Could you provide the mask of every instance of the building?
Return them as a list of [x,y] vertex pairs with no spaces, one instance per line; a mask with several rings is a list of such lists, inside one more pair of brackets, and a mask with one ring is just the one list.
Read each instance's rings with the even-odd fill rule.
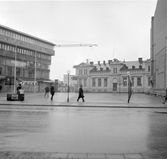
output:
[[151,49],[151,56],[150,54],[151,62],[151,79],[153,86],[153,92],[156,94],[164,92],[165,87],[167,87],[167,1],[165,0],[158,0],[157,3],[155,12],[151,22],[151,39],[150,41],[151,45],[150,51]]
[[76,69],[77,83],[78,88],[80,84],[82,84],[85,91],[90,92],[128,92],[128,73],[129,71],[132,83],[132,88],[133,92],[139,92],[143,93],[144,92],[148,92],[150,89],[150,60],[147,60],[143,61],[142,58],[139,58],[138,61],[129,61],[125,62],[125,61],[122,62],[116,59],[112,60],[109,60],[107,64],[104,60],[102,64],[99,60],[97,65],[92,62],[88,63],[82,63],[78,65],[72,67]]
[[50,42],[36,37],[4,26],[0,25],[0,86],[1,84],[3,88],[2,90],[3,92],[15,90],[16,84],[21,81],[25,91],[43,91],[44,87],[48,84],[50,73],[51,58],[55,53],[54,48],[54,44]]
[[64,89],[65,87],[65,91],[67,91],[68,87],[67,87],[69,83],[70,89],[70,91],[75,92],[77,89],[77,79],[76,75],[70,75],[69,73],[69,77],[67,73],[66,75],[65,73],[63,81],[65,86]]

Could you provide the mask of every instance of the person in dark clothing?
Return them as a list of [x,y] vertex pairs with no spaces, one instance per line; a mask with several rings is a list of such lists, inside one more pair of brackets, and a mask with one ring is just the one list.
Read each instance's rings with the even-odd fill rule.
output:
[[45,87],[45,96],[44,94],[45,97],[49,97],[49,87]]
[[22,89],[21,84],[18,84],[17,90],[17,94],[20,94],[20,89]]
[[2,86],[0,84],[0,93],[2,90]]
[[80,85],[78,98],[77,101],[78,103],[79,101],[79,99],[82,98],[82,101],[85,102],[84,97],[84,93],[82,87],[82,85]]
[[166,95],[165,93],[165,99],[163,103],[164,105],[166,103],[167,99],[167,87],[165,91]]
[[53,84],[50,89],[51,96],[51,100],[53,100],[53,98],[55,91]]

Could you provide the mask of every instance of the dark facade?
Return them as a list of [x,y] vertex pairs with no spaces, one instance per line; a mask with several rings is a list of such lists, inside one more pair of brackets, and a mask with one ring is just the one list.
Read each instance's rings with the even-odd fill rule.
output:
[[[3,87],[2,92],[10,91],[15,88],[14,87],[13,83],[17,84],[17,83],[21,81],[24,86],[25,91],[34,91],[34,85],[36,85],[36,91],[41,91],[41,90],[43,86],[42,82],[45,81],[49,81],[50,70],[51,60],[51,56],[55,55],[54,48],[54,44],[45,40],[35,37],[7,27],[0,25],[0,84]],[[12,83],[5,84],[5,81],[8,79]]]

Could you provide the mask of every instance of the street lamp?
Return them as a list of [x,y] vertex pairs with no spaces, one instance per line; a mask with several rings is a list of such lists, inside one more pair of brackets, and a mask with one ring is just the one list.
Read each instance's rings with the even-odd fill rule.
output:
[[71,71],[69,70],[67,71],[68,77],[68,91],[67,102],[69,102],[69,75]]

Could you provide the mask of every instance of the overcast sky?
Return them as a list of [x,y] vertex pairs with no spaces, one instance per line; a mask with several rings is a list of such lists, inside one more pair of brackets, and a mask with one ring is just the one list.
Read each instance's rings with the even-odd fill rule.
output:
[[97,44],[97,47],[55,47],[55,55],[52,59],[50,79],[56,79],[63,80],[63,76],[67,70],[71,70],[71,74],[75,74],[74,66],[86,61],[88,59],[95,62],[99,61],[101,62],[111,60],[115,58],[121,61],[125,60],[128,61],[134,61],[141,57],[145,60],[150,58],[150,36],[151,18],[154,14],[157,2],[157,0],[103,0],[99,1],[91,0],[83,1],[80,0],[76,1],[0,1],[0,24],[4,25],[31,35],[47,40],[56,44]]

